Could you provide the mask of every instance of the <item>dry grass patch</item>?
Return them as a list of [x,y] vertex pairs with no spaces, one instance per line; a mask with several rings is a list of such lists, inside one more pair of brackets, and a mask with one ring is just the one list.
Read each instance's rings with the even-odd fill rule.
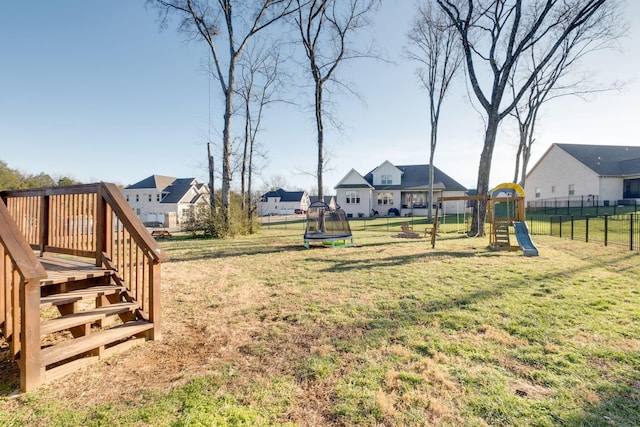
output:
[[535,238],[542,256],[528,259],[517,253],[488,251],[486,240],[443,236],[433,251],[426,240],[399,240],[380,232],[356,233],[356,248],[303,248],[299,232],[275,229],[261,235],[224,241],[174,239],[162,243],[172,258],[162,268],[163,340],[146,344],[71,375],[28,396],[0,400],[0,423],[56,425],[45,413],[53,414],[72,425],[98,425],[98,420],[112,425],[188,425],[191,419],[206,425],[315,425],[345,426],[354,425],[508,425],[597,424],[606,416],[620,424],[640,422],[638,340],[640,324],[637,254],[551,238]]

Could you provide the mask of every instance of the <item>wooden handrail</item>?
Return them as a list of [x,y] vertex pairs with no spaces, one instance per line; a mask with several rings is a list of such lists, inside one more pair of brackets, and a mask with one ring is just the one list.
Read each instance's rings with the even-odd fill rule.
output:
[[15,357],[18,357],[21,370],[21,388],[28,391],[43,382],[43,371],[41,364],[40,321],[40,298],[41,280],[48,276],[33,250],[48,252],[95,259],[96,266],[106,266],[114,271],[113,280],[126,288],[126,298],[136,301],[138,315],[153,325],[146,333],[149,339],[161,339],[160,263],[169,259],[131,209],[123,195],[113,183],[94,184],[0,192],[0,327]]
[[37,281],[47,277],[47,273],[37,259],[30,246],[16,225],[4,202],[0,198],[0,242],[4,247],[6,252],[15,265],[23,281]]
[[148,232],[130,208],[126,200],[122,194],[113,183],[101,183],[104,198],[118,218],[136,241],[149,255],[155,262],[163,262],[169,259],[167,255],[159,246],[155,240]]

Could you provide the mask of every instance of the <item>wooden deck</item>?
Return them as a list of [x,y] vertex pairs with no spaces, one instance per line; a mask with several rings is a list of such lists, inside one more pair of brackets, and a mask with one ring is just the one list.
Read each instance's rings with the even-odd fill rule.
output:
[[0,332],[9,346],[9,350],[20,369],[20,389],[29,392],[45,382],[144,341],[161,339],[160,265],[168,257],[131,209],[118,187],[110,183],[91,184],[12,191],[0,191]]
[[90,260],[85,261],[79,258],[64,258],[60,256],[49,255],[38,259],[46,271],[48,277],[40,281],[41,286],[64,283],[68,282],[93,278],[109,276],[113,274],[113,270],[98,267]]

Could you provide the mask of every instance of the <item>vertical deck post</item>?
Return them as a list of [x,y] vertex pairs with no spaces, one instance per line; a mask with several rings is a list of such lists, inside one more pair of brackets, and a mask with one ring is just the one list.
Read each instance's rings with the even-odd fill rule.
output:
[[149,338],[152,340],[161,340],[161,301],[160,294],[161,296],[160,263],[152,260],[150,261],[149,276],[149,319],[154,325]]
[[103,254],[106,250],[106,207],[107,205],[104,199],[102,186],[98,184],[96,191],[97,194],[96,199],[96,217],[94,223],[96,241],[95,245],[96,255],[95,253],[96,265],[99,267],[103,265]]
[[40,209],[40,230],[39,243],[40,257],[45,253],[45,248],[49,243],[49,229],[50,195],[43,191],[43,195],[41,196]]
[[40,365],[41,356],[40,337],[40,285],[39,281],[24,282],[20,288],[20,298],[23,303],[21,311],[21,338],[20,353],[21,375],[20,381],[22,390],[27,391],[33,390],[43,382],[42,368]]

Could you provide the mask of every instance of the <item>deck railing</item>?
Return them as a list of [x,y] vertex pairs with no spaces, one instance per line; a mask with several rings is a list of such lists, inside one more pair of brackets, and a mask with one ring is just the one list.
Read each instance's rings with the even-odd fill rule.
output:
[[140,315],[154,324],[150,339],[160,339],[160,263],[168,258],[134,213],[117,187],[108,183],[94,184],[26,190],[0,192],[0,326],[15,355],[20,350],[21,370],[29,372],[33,369],[39,369],[40,330],[39,304],[41,279],[47,275],[34,252],[64,254],[86,258],[97,265],[116,269],[115,280],[126,287],[125,298],[138,303]]
[[[0,199],[0,280],[2,284],[0,291],[0,328],[10,347],[11,353],[15,357],[20,353],[19,363],[22,372],[39,372],[40,348],[40,317],[39,313],[40,279],[47,277],[46,273],[14,222],[4,202]],[[26,389],[30,386],[27,375],[21,375],[21,388]],[[35,325],[35,330],[30,326]]]

